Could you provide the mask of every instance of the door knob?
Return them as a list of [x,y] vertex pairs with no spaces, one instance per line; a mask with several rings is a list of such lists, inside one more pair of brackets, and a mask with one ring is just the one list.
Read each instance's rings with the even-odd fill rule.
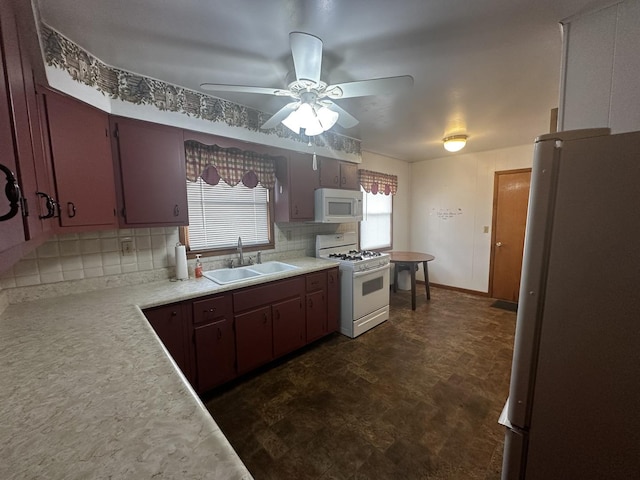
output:
[[502,246],[502,242],[497,242],[495,245],[498,247],[501,247]]

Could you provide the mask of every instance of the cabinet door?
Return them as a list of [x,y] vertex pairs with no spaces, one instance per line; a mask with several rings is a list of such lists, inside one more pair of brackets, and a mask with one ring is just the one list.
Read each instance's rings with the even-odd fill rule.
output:
[[215,322],[195,327],[194,332],[196,364],[197,386],[198,392],[203,393],[229,380],[233,379],[236,375],[236,364],[235,337],[232,318],[219,318]]
[[60,225],[64,227],[85,226],[94,226],[105,228],[117,226],[113,165],[108,134],[108,115],[100,110],[78,101],[53,92],[47,92],[45,96],[51,145],[51,151],[60,210]]
[[238,373],[242,374],[268,362],[273,358],[272,345],[272,326],[271,307],[269,306],[235,316],[236,334],[237,362]]
[[340,188],[341,179],[340,164],[338,160],[322,157],[319,162],[320,174],[320,186],[327,188]]
[[325,290],[320,290],[306,295],[306,318],[307,334],[306,336],[307,342],[313,341],[321,337],[327,333],[326,326],[327,312],[326,303]]
[[357,166],[358,165],[346,162],[340,162],[340,188],[346,189],[359,190],[359,184],[358,177]]
[[180,369],[188,376],[188,372],[187,337],[186,320],[182,306],[179,304],[173,304],[146,310],[145,309],[144,313],[152,327]]
[[[4,251],[19,245],[25,241],[22,213],[18,207],[18,201],[11,202],[5,194],[5,187],[12,185],[17,185],[17,156],[14,148],[12,118],[8,96],[9,89],[5,80],[6,67],[4,50],[0,48],[0,123],[0,143],[2,147],[2,155],[0,163],[4,169],[0,172],[0,217],[7,216],[6,220],[0,222],[0,252]],[[6,267],[10,266],[8,257],[5,265],[4,256],[0,262],[0,272]],[[4,24],[5,14],[4,3],[2,3],[2,19]],[[11,172],[6,174],[5,169]]]
[[124,220],[123,226],[169,226],[188,225],[188,218],[186,184],[186,172],[182,129],[119,117],[112,117],[112,129],[116,138],[115,144],[117,151],[116,165],[121,178],[118,186],[121,190],[119,194]]
[[327,333],[329,333],[337,331],[339,326],[340,306],[340,285],[339,270],[336,268],[328,271],[327,276]]
[[304,154],[292,153],[289,162],[289,175],[291,203],[290,206],[290,215],[292,220],[309,220],[314,219],[314,191],[319,185],[318,172],[313,170],[311,154]]
[[272,306],[273,322],[273,343],[274,357],[278,357],[306,345],[306,336],[305,313],[303,309],[303,300],[299,295],[297,297],[277,303]]

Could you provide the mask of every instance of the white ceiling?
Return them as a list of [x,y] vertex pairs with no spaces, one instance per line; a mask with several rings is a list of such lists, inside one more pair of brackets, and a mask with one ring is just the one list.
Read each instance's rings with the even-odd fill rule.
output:
[[[470,138],[463,154],[531,143],[536,136],[548,131],[550,111],[558,102],[561,53],[560,20],[593,6],[593,0],[171,0],[36,0],[42,20],[108,64],[197,91],[202,82],[285,88],[292,65],[288,33],[297,30],[319,36],[324,42],[322,80],[332,83],[410,74],[415,80],[411,91],[393,95],[347,99],[335,102],[361,121],[353,129],[335,131],[362,140],[362,149],[410,161],[414,161],[445,156],[441,140],[447,134],[466,132]],[[253,94],[222,94],[216,96],[273,114],[290,99]]]

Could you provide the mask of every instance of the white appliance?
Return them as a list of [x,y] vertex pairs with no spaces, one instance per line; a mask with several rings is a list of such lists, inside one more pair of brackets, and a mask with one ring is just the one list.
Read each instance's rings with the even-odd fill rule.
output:
[[315,189],[315,222],[324,223],[342,223],[357,222],[362,220],[363,212],[363,195],[361,191],[324,188]]
[[502,480],[595,479],[640,479],[640,213],[640,132],[610,135],[608,128],[545,134],[536,139],[512,369],[508,403],[501,417],[506,428]]
[[321,235],[316,236],[316,257],[332,259],[339,261],[341,301],[340,332],[345,335],[354,338],[387,320],[389,316],[389,274],[390,266],[389,255],[384,253],[358,250],[357,245],[357,235],[353,232],[339,234]]

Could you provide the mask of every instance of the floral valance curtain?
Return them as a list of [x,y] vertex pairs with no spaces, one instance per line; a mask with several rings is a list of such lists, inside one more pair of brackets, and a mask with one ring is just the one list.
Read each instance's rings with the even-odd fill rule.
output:
[[358,171],[360,184],[366,192],[375,194],[379,193],[387,195],[391,194],[394,195],[397,193],[397,176],[368,170],[360,169]]
[[194,182],[201,176],[206,183],[213,185],[217,185],[221,179],[229,185],[234,186],[241,182],[249,188],[254,188],[259,183],[266,188],[273,188],[275,184],[275,157],[268,155],[236,148],[223,148],[216,145],[206,145],[196,141],[189,140],[185,142],[186,170],[187,180]]

